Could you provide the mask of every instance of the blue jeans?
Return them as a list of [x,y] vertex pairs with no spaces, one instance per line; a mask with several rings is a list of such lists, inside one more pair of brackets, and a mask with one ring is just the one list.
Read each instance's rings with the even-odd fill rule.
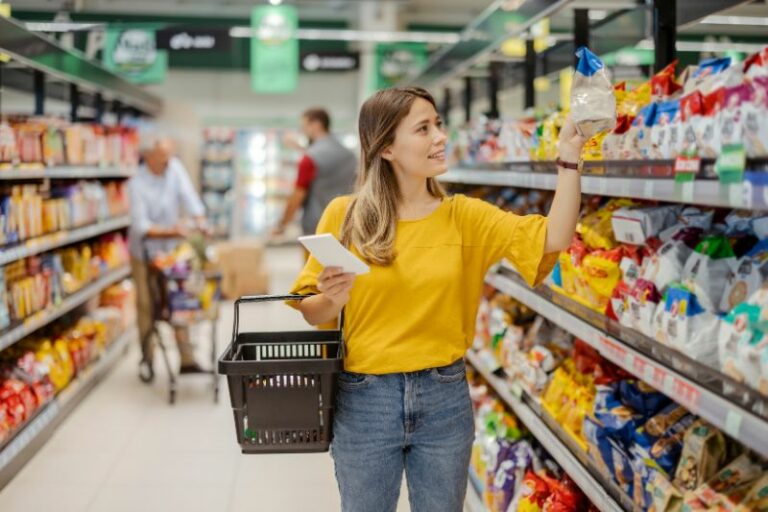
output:
[[463,510],[474,431],[474,422],[463,360],[459,360],[449,366],[405,374],[372,375],[343,372],[340,376],[334,423],[334,439],[331,447],[341,498],[342,512],[395,512],[403,475],[405,471],[412,512],[459,512]]

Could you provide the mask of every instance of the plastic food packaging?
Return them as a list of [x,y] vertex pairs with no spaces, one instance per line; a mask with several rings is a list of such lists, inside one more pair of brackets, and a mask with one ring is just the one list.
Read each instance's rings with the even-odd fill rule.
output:
[[736,270],[736,258],[728,239],[724,236],[710,236],[703,239],[698,245],[685,264],[682,274],[682,280],[696,295],[699,302],[704,309],[711,312],[718,312],[730,277]]
[[675,475],[675,483],[681,491],[693,491],[712,478],[726,461],[727,451],[725,438],[721,432],[702,420],[697,420],[685,433],[683,449]]
[[680,279],[685,264],[702,236],[702,230],[698,228],[682,228],[673,236],[671,240],[662,245],[657,252],[644,260],[641,271],[642,279],[653,283],[659,292],[663,294],[669,284]]
[[674,475],[678,464],[683,445],[683,438],[686,430],[693,424],[695,417],[686,410],[675,403],[671,403],[650,419],[641,427],[637,429],[634,435],[634,450],[642,459],[651,461],[652,465],[660,469],[667,475]]
[[571,92],[571,115],[579,134],[589,139],[599,133],[613,130],[616,124],[616,99],[614,95],[614,90],[602,61],[586,47],[580,47],[575,54],[580,58],[574,75]]
[[657,336],[657,341],[668,344],[695,360],[714,368],[718,367],[718,348],[717,335],[720,325],[719,317],[703,309],[698,301],[698,296],[683,286],[671,286],[667,291],[661,323],[662,334]]
[[680,512],[683,505],[683,496],[678,488],[673,484],[660,472],[654,472],[654,476],[650,480],[648,484],[648,491],[651,497],[651,503],[652,509],[656,512]]
[[620,208],[613,212],[612,219],[612,225],[615,239],[620,242],[635,245],[643,245],[648,238],[656,236],[665,229],[676,223],[677,217],[680,211],[679,206],[656,206],[643,208]]
[[717,131],[719,131],[722,145],[737,144],[742,144],[744,140],[745,130],[745,112],[746,106],[751,100],[753,89],[749,84],[744,83],[731,87],[719,89],[716,94],[718,106],[719,115]]
[[619,393],[622,403],[645,417],[653,416],[670,403],[670,399],[662,393],[657,391],[645,382],[633,379],[620,381],[619,388]]
[[764,469],[760,464],[751,459],[749,455],[743,454],[717,473],[712,479],[695,491],[696,497],[708,507],[724,506],[727,510],[734,508],[742,502],[758,479],[762,476]]
[[751,99],[742,106],[744,118],[744,139],[745,149],[748,157],[759,157],[768,155],[768,76],[762,76],[754,79],[751,85],[752,87]]
[[765,474],[754,484],[740,505],[736,508],[736,512],[764,512],[768,511],[768,474]]
[[735,271],[730,274],[722,298],[719,309],[724,312],[730,311],[739,304],[745,301],[761,287],[763,282],[768,281],[768,239],[764,239],[757,244],[744,256],[737,262]]

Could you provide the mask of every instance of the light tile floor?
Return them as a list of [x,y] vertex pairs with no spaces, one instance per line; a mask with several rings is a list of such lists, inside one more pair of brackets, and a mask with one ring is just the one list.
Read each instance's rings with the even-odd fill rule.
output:
[[[0,510],[7,512],[69,512],[170,511],[327,512],[340,510],[332,461],[328,454],[297,455],[243,456],[238,451],[226,385],[223,380],[219,405],[213,404],[210,382],[207,378],[195,377],[181,380],[176,406],[168,406],[165,373],[158,365],[158,378],[152,386],[142,385],[137,378],[138,349],[134,347],[102,382],[61,426],[41,450],[0,494]],[[299,314],[282,304],[248,307],[241,321],[244,329],[260,328],[277,330],[295,328],[304,324]],[[287,292],[302,263],[298,248],[281,248],[268,250],[267,261],[272,277],[272,292]],[[222,311],[218,332],[219,352],[231,337],[233,308],[227,304]],[[401,494],[400,512],[408,510],[405,488]],[[201,343],[198,357],[209,353],[208,346]],[[209,337],[202,331],[201,338]]]

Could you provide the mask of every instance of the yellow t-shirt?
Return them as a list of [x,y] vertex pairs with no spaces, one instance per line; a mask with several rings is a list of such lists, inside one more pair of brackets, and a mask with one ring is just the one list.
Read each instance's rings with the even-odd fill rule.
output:
[[[535,285],[550,273],[558,254],[545,255],[546,218],[539,215],[520,216],[506,212],[481,200],[456,195],[445,199],[431,215],[418,221],[398,221],[395,244],[397,257],[391,266],[371,266],[371,273],[356,277],[345,312],[346,370],[357,373],[380,374],[410,372],[447,365],[462,357],[473,341],[477,313],[485,276],[489,268],[505,256],[529,284]],[[341,226],[351,198],[345,195],[330,203],[318,224],[317,233],[330,233],[339,238]],[[317,278],[323,266],[311,256],[294,285],[292,293],[305,294],[317,293]]]

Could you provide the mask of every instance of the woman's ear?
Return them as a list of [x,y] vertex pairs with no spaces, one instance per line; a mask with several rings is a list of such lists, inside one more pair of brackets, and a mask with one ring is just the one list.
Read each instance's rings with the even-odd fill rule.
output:
[[393,152],[392,150],[392,146],[387,146],[381,153],[382,160],[383,159],[392,162],[394,158]]

